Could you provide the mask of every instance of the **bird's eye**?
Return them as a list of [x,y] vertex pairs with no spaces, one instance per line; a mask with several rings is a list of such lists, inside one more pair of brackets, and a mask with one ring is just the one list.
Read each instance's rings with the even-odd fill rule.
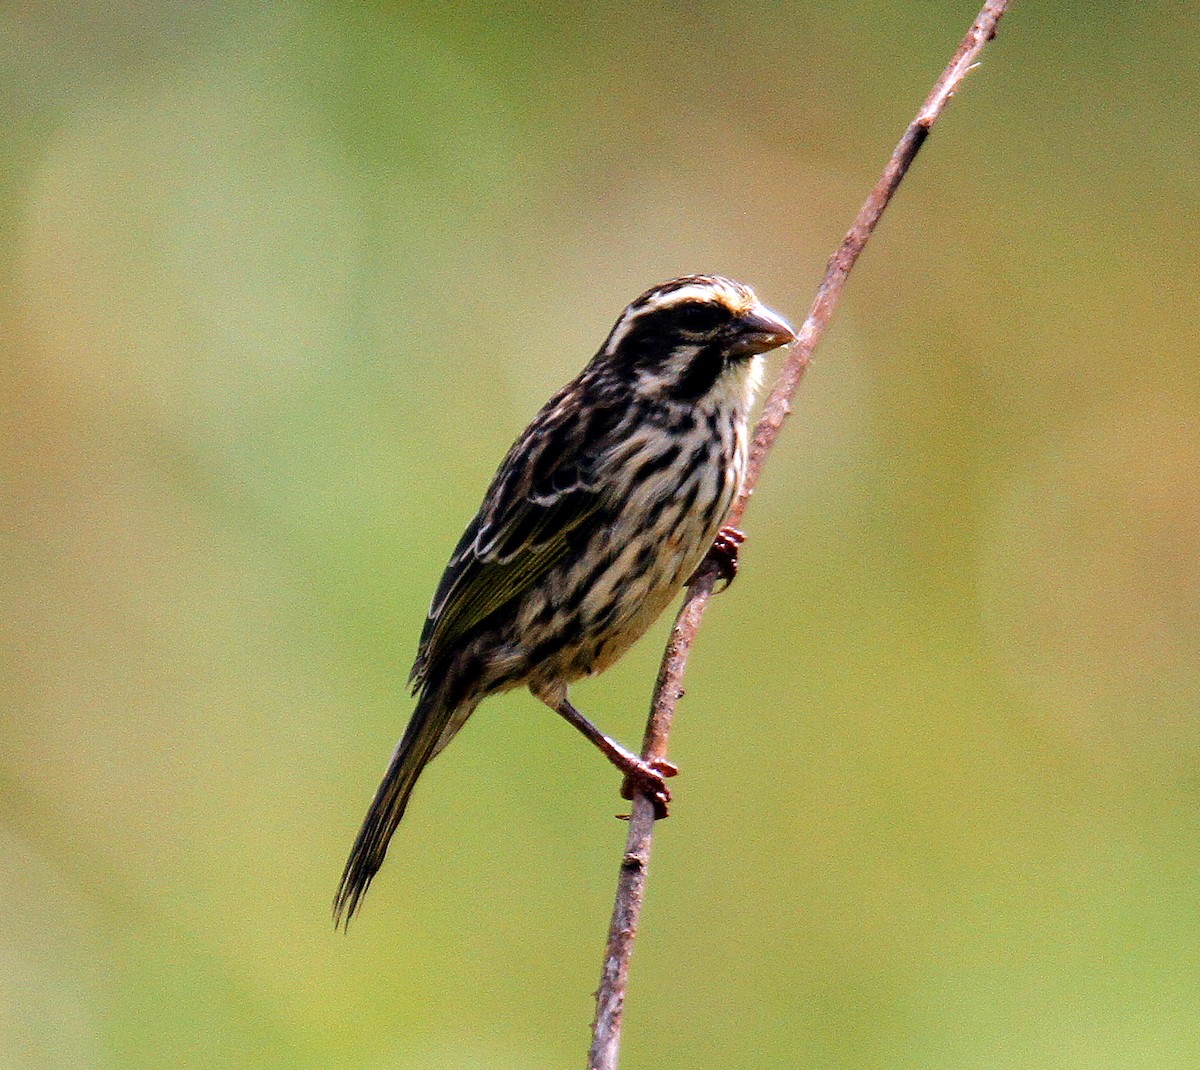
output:
[[674,313],[675,322],[683,330],[694,333],[702,333],[713,329],[727,318],[727,311],[719,305],[707,302],[693,302],[678,307]]

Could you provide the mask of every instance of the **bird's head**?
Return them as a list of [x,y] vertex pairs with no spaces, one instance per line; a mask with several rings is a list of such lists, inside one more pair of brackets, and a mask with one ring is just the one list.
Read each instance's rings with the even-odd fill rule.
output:
[[678,278],[652,288],[629,305],[615,325],[596,360],[643,396],[689,404],[720,395],[743,396],[757,386],[762,354],[793,341],[796,333],[777,315],[762,305],[748,287],[720,276],[695,275]]

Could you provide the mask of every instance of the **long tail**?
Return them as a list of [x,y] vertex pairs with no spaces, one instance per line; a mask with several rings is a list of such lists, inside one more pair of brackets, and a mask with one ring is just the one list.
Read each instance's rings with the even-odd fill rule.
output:
[[430,688],[422,694],[405,732],[393,754],[350,853],[333,904],[335,926],[348,925],[385,857],[389,842],[405,812],[410,796],[421,773],[430,760],[439,752],[465,717],[453,717],[458,711],[447,707],[443,700],[444,688]]

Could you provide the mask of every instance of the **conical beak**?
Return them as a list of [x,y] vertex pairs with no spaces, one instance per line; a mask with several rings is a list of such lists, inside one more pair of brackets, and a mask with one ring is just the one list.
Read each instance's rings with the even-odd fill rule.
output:
[[737,335],[732,347],[733,353],[738,356],[752,356],[766,352],[794,341],[797,335],[788,324],[775,313],[761,305],[757,305],[736,320],[736,328]]

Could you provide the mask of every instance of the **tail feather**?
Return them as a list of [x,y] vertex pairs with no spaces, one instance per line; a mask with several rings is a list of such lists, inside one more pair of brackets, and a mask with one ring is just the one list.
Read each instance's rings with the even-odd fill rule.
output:
[[410,797],[421,772],[444,744],[443,737],[454,711],[447,708],[436,689],[426,691],[421,697],[405,732],[393,754],[350,853],[333,904],[334,926],[347,926],[384,860],[389,843],[406,809]]

